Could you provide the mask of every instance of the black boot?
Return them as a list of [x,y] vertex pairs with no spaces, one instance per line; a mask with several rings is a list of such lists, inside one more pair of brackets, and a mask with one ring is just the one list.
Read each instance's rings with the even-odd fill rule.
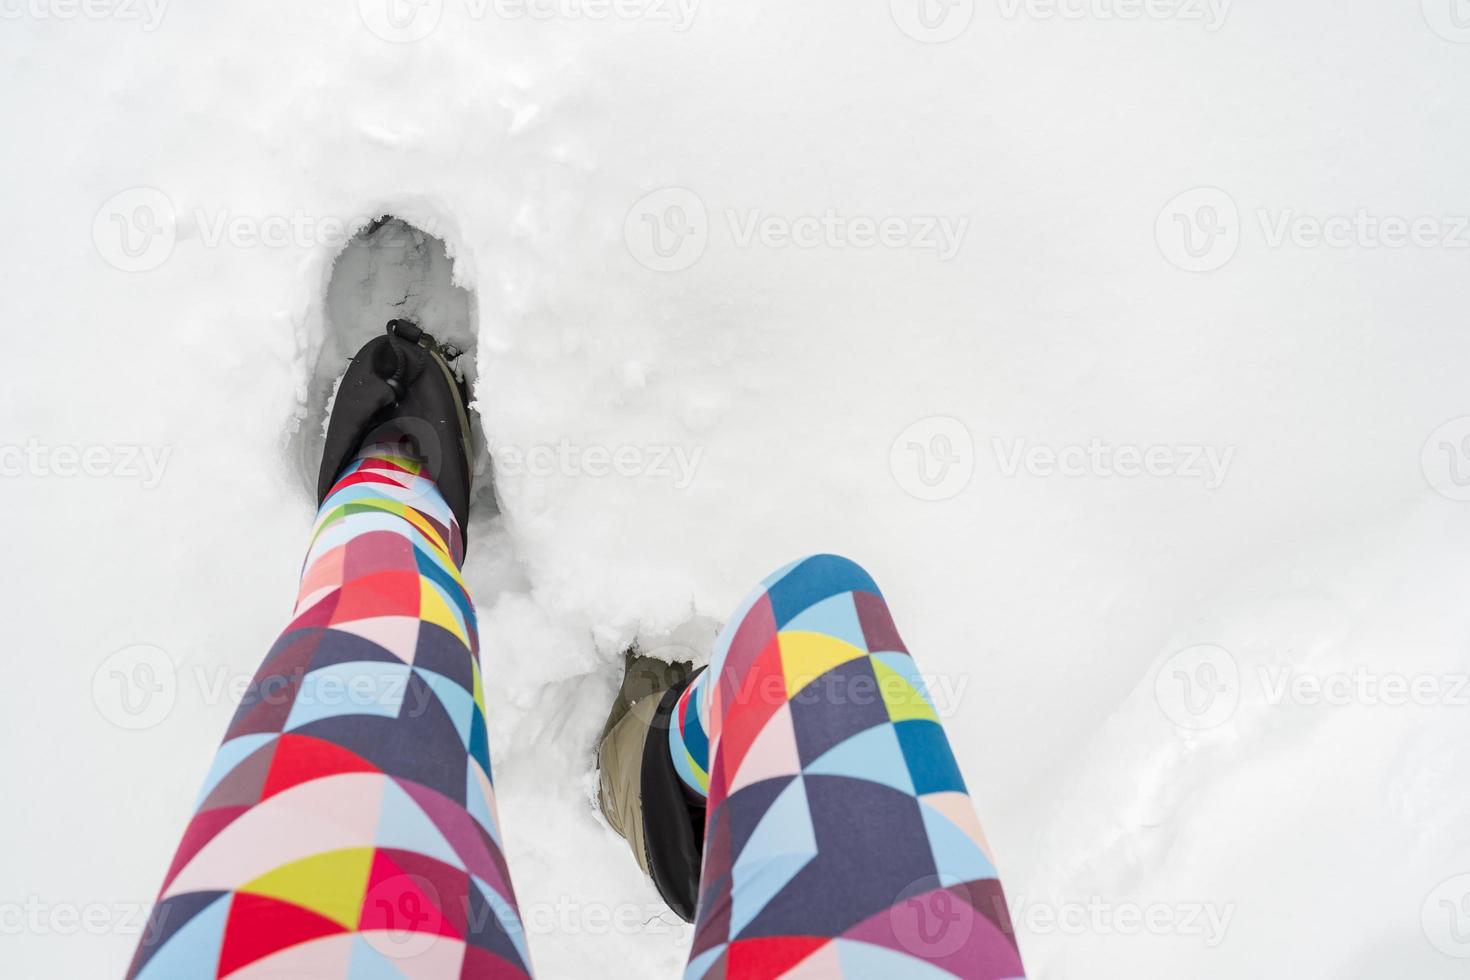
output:
[[627,841],[640,868],[650,877],[667,905],[685,921],[694,921],[699,887],[706,808],[690,801],[671,759],[668,740],[672,714],[682,693],[699,674],[689,663],[670,664],[629,651],[624,679],[599,743],[599,806],[612,828]]
[[369,342],[357,354],[339,386],[331,412],[318,481],[318,496],[320,504],[369,438],[381,435],[407,437],[460,524],[462,537],[466,533],[473,468],[472,434],[467,410],[468,395],[449,363],[461,353],[450,345],[442,345],[409,320],[391,320],[384,335]]

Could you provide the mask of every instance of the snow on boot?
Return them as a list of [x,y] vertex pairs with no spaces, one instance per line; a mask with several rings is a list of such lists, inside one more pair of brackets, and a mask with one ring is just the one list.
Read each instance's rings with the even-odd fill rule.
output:
[[704,807],[690,802],[671,760],[668,737],[670,718],[681,694],[698,675],[689,663],[672,664],[628,651],[624,679],[606,723],[598,750],[600,809],[614,830],[627,841],[640,868],[652,879],[662,898],[683,920],[693,922],[697,902],[704,829]]

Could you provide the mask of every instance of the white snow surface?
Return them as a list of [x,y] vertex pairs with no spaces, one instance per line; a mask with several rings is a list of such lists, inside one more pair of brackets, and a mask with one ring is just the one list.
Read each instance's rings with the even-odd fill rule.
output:
[[[300,458],[334,329],[328,288],[342,235],[389,211],[443,239],[475,333],[476,405],[495,458],[472,525],[466,574],[479,611],[500,817],[539,976],[674,977],[690,941],[593,806],[593,749],[627,644],[708,650],[710,632],[765,573],[806,552],[842,552],[873,572],[933,689],[1002,870],[1030,975],[1049,978],[1460,978],[1470,961],[1470,697],[1470,508],[1457,481],[1470,409],[1467,253],[1470,53],[1439,1],[1239,3],[1216,31],[1182,16],[1112,17],[1127,1],[1062,4],[1082,17],[1045,17],[1046,4],[980,0],[931,9],[974,20],[946,44],[922,43],[907,4],[704,0],[678,31],[672,2],[638,18],[439,0],[406,11],[440,19],[424,38],[390,41],[379,1],[97,4],[37,0],[1,6],[6,236],[0,236],[6,369],[0,405],[9,651],[0,699],[8,804],[0,815],[0,972],[12,978],[120,976],[242,685],[287,619],[313,511]],[[1059,450],[1096,441],[1111,447],[1209,447],[1229,460],[1219,478],[1009,470],[1015,442]],[[803,216],[967,222],[956,251],[743,235],[753,211],[780,224]],[[1283,213],[1320,220],[1358,213],[1438,220],[1442,238],[1404,247],[1271,242]],[[1170,201],[1191,189],[1238,206],[1239,249],[1227,264],[1197,272],[1169,241]],[[1226,712],[1195,728],[1170,692],[1202,644],[1224,651]],[[708,216],[703,255],[664,261],[643,244],[645,196],[664,188],[654,220]],[[634,476],[507,464],[536,446],[636,451]],[[1337,704],[1271,697],[1283,669],[1313,678],[1369,677]],[[975,467],[934,501],[906,460]],[[146,681],[148,726],[118,709],[113,682]],[[96,473],[66,475],[68,451],[100,447]],[[1434,694],[1406,702],[1383,693],[1393,677]],[[164,462],[155,478],[124,462],[135,449]],[[692,480],[655,463],[661,453],[693,463]],[[138,675],[162,651],[171,673]]]

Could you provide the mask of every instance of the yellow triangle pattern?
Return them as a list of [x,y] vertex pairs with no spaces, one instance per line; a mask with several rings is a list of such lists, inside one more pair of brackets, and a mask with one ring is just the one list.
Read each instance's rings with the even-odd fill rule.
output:
[[925,695],[919,691],[903,676],[874,657],[872,663],[877,682],[891,721],[896,722],[908,720],[927,720],[939,722],[937,714]]
[[866,651],[827,634],[803,631],[782,631],[778,638],[787,696],[793,697],[804,687],[836,666],[867,655]]
[[239,890],[299,905],[315,912],[349,929],[356,927],[367,886],[374,848],[366,847],[339,850],[311,856],[279,867],[245,884]]
[[431,546],[443,554],[448,554],[449,550],[445,540],[429,521],[417,510],[404,505],[402,516],[417,529],[422,533]]
[[448,630],[468,646],[468,638],[448,602],[437,586],[426,579],[420,578],[420,619],[443,627]]
[[487,714],[485,707],[483,683],[478,657],[472,657],[471,661],[473,680],[473,695],[474,701],[482,716]]

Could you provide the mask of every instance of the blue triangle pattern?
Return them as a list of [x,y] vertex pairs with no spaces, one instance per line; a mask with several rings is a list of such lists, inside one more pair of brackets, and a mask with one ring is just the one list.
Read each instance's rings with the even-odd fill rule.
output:
[[442,833],[412,798],[394,780],[386,780],[375,838],[375,845],[381,849],[396,849],[417,852],[463,870],[466,866]]
[[876,782],[912,796],[915,790],[904,754],[891,724],[883,723],[853,735],[828,751],[804,768],[807,774],[839,776]]
[[441,674],[415,666],[414,671],[426,683],[443,706],[446,712],[454,724],[463,744],[468,748],[471,736],[471,725],[475,707],[472,694],[457,683]]
[[404,980],[404,974],[391,965],[387,959],[360,933],[354,938],[348,974],[353,980]]
[[202,971],[213,974],[219,961],[228,914],[233,898],[233,892],[223,895],[197,914],[191,921],[171,936],[147,963],[136,980],[171,980],[178,977],[196,975]]
[[996,869],[976,842],[944,815],[925,805],[920,799],[920,811],[939,880],[948,884],[998,877]]
[[782,632],[801,631],[825,634],[839,639],[861,650],[867,651],[867,643],[851,593],[845,592],[822,600],[799,613],[782,627]]

